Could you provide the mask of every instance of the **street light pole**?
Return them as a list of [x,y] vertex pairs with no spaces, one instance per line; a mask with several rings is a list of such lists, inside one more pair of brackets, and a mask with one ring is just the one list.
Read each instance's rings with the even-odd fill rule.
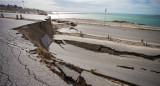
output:
[[23,10],[24,8],[24,0],[22,0],[23,6]]
[[106,17],[107,9],[106,7],[105,12],[104,23],[105,26]]

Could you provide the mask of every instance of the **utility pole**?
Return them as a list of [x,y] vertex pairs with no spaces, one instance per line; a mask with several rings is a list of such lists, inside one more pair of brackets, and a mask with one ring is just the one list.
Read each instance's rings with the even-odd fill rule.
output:
[[104,23],[105,26],[106,17],[107,9],[106,7],[105,12]]
[[60,17],[58,12],[57,10],[57,14],[60,21]]
[[24,8],[24,0],[22,0],[23,6],[23,10]]

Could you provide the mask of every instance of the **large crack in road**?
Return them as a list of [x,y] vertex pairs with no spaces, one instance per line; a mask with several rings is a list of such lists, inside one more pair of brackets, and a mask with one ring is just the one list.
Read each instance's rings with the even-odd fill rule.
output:
[[[53,73],[47,69],[47,67],[43,65],[42,64],[39,59],[39,58],[36,57],[36,55],[29,52],[30,50],[34,50],[38,47],[36,47],[31,43],[27,40],[22,37],[22,34],[17,34],[18,32],[14,30],[10,29],[13,28],[25,25],[29,23],[34,23],[32,22],[27,22],[22,20],[6,19],[0,19],[0,25],[1,29],[0,34],[0,49],[1,47],[0,54],[0,86],[54,86],[52,85],[61,86],[66,86],[70,85],[66,83],[62,80],[55,76],[52,76]],[[10,25],[10,23],[12,23],[15,25]],[[8,26],[5,25],[7,24]],[[5,26],[7,27],[4,27]]]
[[[103,46],[104,45],[91,44],[83,42],[74,41],[70,40],[63,40],[68,44],[69,44],[84,48],[90,50],[99,52],[108,53],[112,55],[118,55],[116,56],[123,55],[131,55],[140,57],[151,60],[159,59],[160,57],[160,55],[152,56],[142,54],[133,52],[125,51],[120,51],[113,49],[109,47]],[[55,39],[56,43],[63,44],[62,40],[56,40]]]
[[[32,24],[29,24],[26,29],[26,25],[20,27],[15,29],[16,30],[9,30],[11,31],[6,33],[8,33],[13,32],[7,36],[9,36],[9,37],[1,39],[0,38],[0,43],[2,48],[8,48],[1,51],[3,51],[4,52],[0,52],[0,59],[2,59],[6,58],[6,61],[1,61],[0,72],[0,74],[4,76],[6,80],[2,80],[0,82],[5,82],[2,86],[8,85],[9,82],[11,86],[12,85],[14,84],[17,86],[29,86],[36,85],[55,86],[53,85],[60,86],[72,86],[70,85],[77,86],[95,86],[99,85],[116,86],[122,85],[122,86],[126,85],[133,86],[138,86],[137,84],[133,83],[123,80],[112,77],[111,76],[100,73],[95,70],[90,70],[84,69],[71,63],[66,62],[61,59],[56,58],[56,54],[53,54],[47,50],[39,39],[45,35],[49,35],[46,37],[51,37],[55,30],[51,31],[50,25],[46,24],[50,24],[50,22],[48,23],[48,20],[45,21]],[[94,45],[90,47],[96,46],[100,46],[94,51],[104,52],[115,55],[120,55],[124,54],[131,55],[140,56],[146,58],[148,58],[152,60],[156,58],[159,58],[159,56],[153,57],[148,57],[144,55],[139,54],[130,52],[121,52],[104,46]],[[70,44],[75,45],[80,47],[81,44],[85,45],[89,45],[89,44],[72,41],[64,40],[67,44]],[[29,36],[32,35],[38,30],[42,33],[34,38]],[[126,66],[118,65],[118,67],[125,68],[131,68]],[[25,34],[25,31],[29,31],[30,33]],[[19,32],[20,32],[24,35],[22,37]],[[108,49],[104,51],[103,50],[103,48]],[[156,71],[152,70],[152,72],[156,72],[159,73]],[[17,33],[16,29],[17,30],[19,31],[17,35]],[[2,45],[6,45],[8,47],[6,47]],[[6,65],[3,63],[7,62]],[[61,41],[60,43],[65,43]],[[49,27],[50,29],[46,28]],[[2,31],[5,32],[6,30]],[[9,53],[9,55],[6,54]],[[33,27],[36,26],[38,27]],[[9,42],[12,41],[11,43]],[[1,75],[0,78],[1,79]]]
[[[72,85],[77,85],[77,86],[90,86],[90,85],[94,85],[94,84],[87,84],[87,82],[85,81],[86,79],[85,77],[81,76],[82,71],[83,72],[86,71],[86,72],[90,72],[92,77],[95,74],[91,72],[90,70],[85,70],[79,67],[77,67],[74,65],[73,64],[67,63],[63,61],[62,60],[56,59],[57,58],[51,55],[50,52],[47,51],[44,51],[45,49],[40,49],[44,47],[42,45],[38,47],[36,50],[38,55],[41,58],[41,62],[44,63],[48,68],[50,68],[50,70],[52,70],[53,73],[60,77],[62,80],[64,80],[65,82],[69,84],[72,84]],[[105,82],[111,82],[112,81],[112,84],[111,83],[110,84],[108,83],[108,85],[118,85],[118,84],[125,85],[126,83],[125,83],[126,81],[123,81],[123,83],[119,80],[118,79],[112,79],[112,80],[108,79],[105,77],[104,82],[102,78],[102,81],[98,83],[105,83]],[[24,33],[25,31],[24,30],[26,29],[26,30],[30,30],[25,28],[25,29],[23,29],[23,27],[22,27],[18,29],[18,28],[16,30],[19,30],[21,32],[21,28],[23,29],[22,31],[22,33],[24,35],[24,37],[26,37],[26,39],[29,39],[31,42],[34,43],[34,42],[32,42],[32,38],[29,37],[29,36],[26,35],[26,34]],[[53,60],[54,61],[54,64],[46,61],[47,58],[48,60]],[[76,78],[73,78],[74,74],[73,74],[73,77],[72,74],[70,75],[70,73],[68,72],[75,73],[75,74],[77,77]],[[127,85],[135,85],[135,84],[129,83],[127,82]],[[98,74],[94,76],[97,76],[97,77],[104,78],[104,77],[101,77],[101,76],[97,76]],[[109,80],[109,81],[105,81],[105,79]],[[55,70],[58,69],[59,71]],[[34,25],[31,25],[31,27]],[[116,82],[113,82],[113,81],[116,81]],[[61,66],[63,66],[62,68]],[[115,83],[115,84],[113,84],[113,83]],[[30,26],[27,26],[30,27]],[[32,34],[29,34],[32,35]],[[37,44],[34,44],[37,45]],[[60,64],[58,65],[58,64]],[[48,66],[48,65],[50,65]],[[79,74],[77,75],[77,74]],[[40,24],[41,25],[41,24]],[[41,28],[41,27],[40,27]],[[43,36],[43,35],[42,35]],[[42,47],[41,46],[42,46]],[[40,48],[39,48],[40,47]],[[47,63],[46,62],[47,62]],[[56,68],[56,69],[55,68]],[[68,74],[69,74],[69,75]]]

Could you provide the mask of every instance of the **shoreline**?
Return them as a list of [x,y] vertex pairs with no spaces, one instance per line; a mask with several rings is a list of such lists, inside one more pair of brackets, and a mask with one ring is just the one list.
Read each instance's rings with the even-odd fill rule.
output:
[[[58,26],[59,29],[63,29],[60,32],[62,31],[63,34],[67,34],[74,35],[72,34],[79,36],[79,35],[81,31],[84,35],[84,36],[88,37],[88,35],[92,37],[90,38],[97,38],[97,37],[104,40],[104,39],[106,40],[107,39],[107,35],[111,36],[114,41],[114,42],[118,42],[133,45],[135,44],[139,46],[139,45],[142,46],[143,44],[143,47],[146,42],[149,46],[147,47],[152,47],[157,48],[155,47],[159,48],[159,38],[157,38],[160,30],[148,29],[131,28],[125,27],[121,27],[110,25],[102,25],[103,22],[96,21],[92,20],[74,19],[62,19],[64,20],[59,20],[57,21],[61,23],[57,23],[53,21],[52,22],[53,24]],[[67,27],[67,23],[69,22],[74,22],[78,24],[76,25],[79,25],[72,29],[69,29],[69,27]],[[142,44],[141,41],[143,38],[144,42]],[[134,36],[137,34],[139,36]],[[118,24],[120,23],[115,23]],[[154,35],[155,34],[157,35]]]
[[[160,15],[143,14],[135,14],[119,13],[107,13],[106,16],[107,14],[106,19],[108,21],[125,21],[137,24],[143,25],[146,24],[144,25],[155,26],[160,26],[159,22],[158,24],[159,20],[158,18],[155,18]],[[81,13],[83,14],[79,13],[63,13],[59,12],[61,13],[56,12],[59,14],[54,13],[52,14],[53,13],[48,13],[48,15],[55,19],[66,18],[70,18],[85,19],[96,20],[100,21],[104,21],[105,15],[104,17],[105,13]]]
[[[105,21],[105,25],[104,22],[104,21],[97,20],[91,19],[85,19],[71,18],[64,18],[60,19],[55,19],[56,20],[64,21],[68,21],[75,22],[79,24],[85,24],[94,25],[109,26],[113,27],[126,28],[132,29],[145,30],[156,31],[160,31],[160,26],[151,26],[147,25],[135,24],[131,22],[123,21]],[[55,20],[53,19],[51,19],[53,20]]]

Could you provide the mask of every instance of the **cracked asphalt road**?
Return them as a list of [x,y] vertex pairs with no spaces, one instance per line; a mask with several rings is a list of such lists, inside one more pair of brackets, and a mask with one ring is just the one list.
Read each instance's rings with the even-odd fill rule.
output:
[[40,59],[38,59],[36,54],[30,54],[29,51],[32,50],[36,49],[36,47],[27,40],[21,37],[23,35],[14,30],[11,29],[14,28],[28,24],[35,23],[31,21],[16,20],[12,19],[2,19],[1,17],[0,22],[0,86],[66,86],[70,85],[68,84],[58,77],[53,74],[45,65],[40,62]]
[[[98,71],[100,73],[104,75],[107,75],[115,78],[118,79],[126,81],[142,86],[159,86],[160,84],[160,75],[159,73],[151,72],[151,70],[154,70],[159,71],[160,67],[159,68],[160,64],[157,60],[154,61],[138,57],[129,55],[125,55],[119,56],[111,55],[107,53],[101,53],[93,51],[86,50],[86,49],[75,46],[73,45],[67,44],[63,45],[62,43],[60,47],[60,45],[53,42],[52,43],[49,48],[49,51],[59,59],[61,59],[66,62],[71,63],[80,67],[81,68],[89,70],[94,69]],[[90,80],[89,75],[86,79],[86,76],[82,76],[83,74],[80,75],[85,78],[87,83],[87,80]],[[134,70],[132,69],[122,68],[123,66],[126,67],[133,67],[134,69]],[[92,80],[88,83],[90,83],[94,84],[96,82],[92,82],[96,80]],[[122,67],[117,67],[118,65]],[[141,69],[145,68],[144,69],[144,70]],[[86,73],[85,75],[87,75]],[[92,77],[94,77],[93,75]]]

